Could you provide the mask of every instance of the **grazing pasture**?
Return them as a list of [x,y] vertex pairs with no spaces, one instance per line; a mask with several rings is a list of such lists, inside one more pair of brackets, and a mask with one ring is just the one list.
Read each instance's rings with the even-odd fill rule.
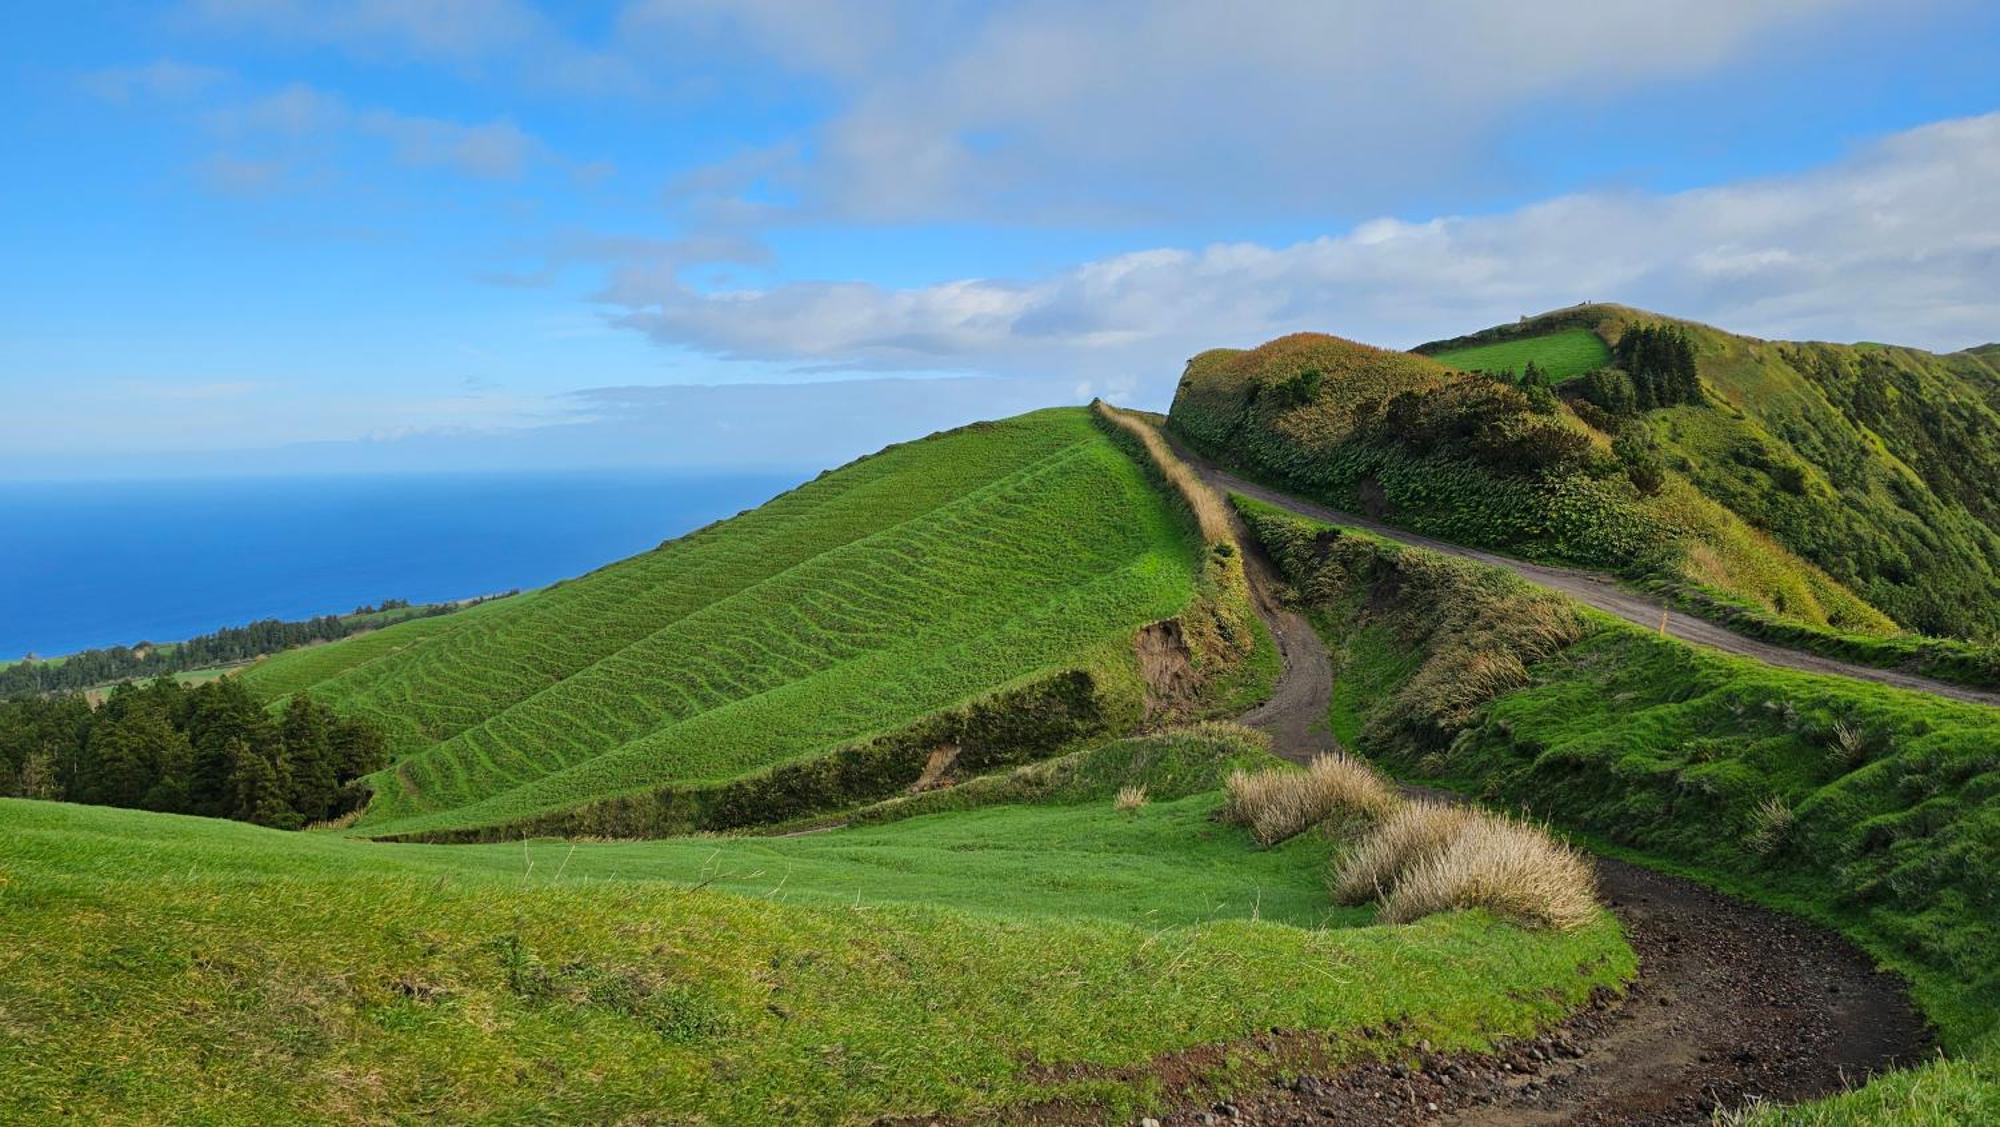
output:
[[1519,375],[1531,361],[1548,375],[1551,381],[1559,383],[1612,363],[1611,351],[1601,337],[1589,328],[1572,328],[1535,336],[1514,339],[1429,354],[1437,361],[1460,370]]

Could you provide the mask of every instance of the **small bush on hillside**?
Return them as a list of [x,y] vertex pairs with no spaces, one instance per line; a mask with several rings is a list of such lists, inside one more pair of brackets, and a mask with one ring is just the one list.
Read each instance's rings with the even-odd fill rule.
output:
[[1391,787],[1367,765],[1346,756],[1334,755],[1317,757],[1304,771],[1277,769],[1253,773],[1237,771],[1227,780],[1224,819],[1247,827],[1260,843],[1268,845],[1290,838],[1318,824],[1335,819],[1371,824],[1393,812],[1400,800]]
[[1594,873],[1587,859],[1535,827],[1481,813],[1470,818],[1443,849],[1426,853],[1397,879],[1384,901],[1379,918],[1388,923],[1406,923],[1443,911],[1482,908],[1525,924],[1567,930],[1587,924],[1597,914]]
[[1587,374],[1578,381],[1578,395],[1613,417],[1636,414],[1638,406],[1637,393],[1631,376],[1623,370],[1612,368],[1601,368]]
[[1761,856],[1776,852],[1790,835],[1796,817],[1789,804],[1781,795],[1771,795],[1750,812],[1743,843],[1754,853]]
[[1337,859],[1331,883],[1334,898],[1342,904],[1358,904],[1387,895],[1403,874],[1427,858],[1444,850],[1477,814],[1468,808],[1425,801],[1408,802],[1387,815],[1367,837]]
[[1147,804],[1148,799],[1146,786],[1140,785],[1128,785],[1119,790],[1114,799],[1114,809],[1123,812],[1135,812]]

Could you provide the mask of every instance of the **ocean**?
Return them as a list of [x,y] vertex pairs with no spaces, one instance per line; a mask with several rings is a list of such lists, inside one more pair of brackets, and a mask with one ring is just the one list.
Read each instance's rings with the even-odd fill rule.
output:
[[298,619],[395,598],[426,602],[532,587],[587,571],[763,502],[799,482],[799,475],[621,471],[519,474],[446,474],[111,482],[0,483],[0,661],[122,643],[174,640],[261,618]]

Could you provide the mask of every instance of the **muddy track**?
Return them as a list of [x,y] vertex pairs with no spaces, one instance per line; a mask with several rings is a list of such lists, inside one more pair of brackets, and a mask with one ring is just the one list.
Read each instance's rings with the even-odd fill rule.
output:
[[[1717,893],[1694,882],[1602,857],[1596,861],[1600,893],[1618,916],[1640,960],[1639,976],[1623,999],[1602,997],[1558,1029],[1532,1042],[1505,1045],[1492,1054],[1422,1054],[1418,1067],[1369,1063],[1240,1094],[1230,1102],[1177,1108],[1164,1123],[1399,1124],[1405,1123],[1646,1125],[1708,1123],[1715,1112],[1761,1101],[1794,1102],[1830,1094],[1882,1070],[1912,1063],[1929,1052],[1928,1027],[1911,1006],[1900,979],[1877,971],[1869,957],[1831,931]],[[1285,670],[1272,700],[1241,719],[1271,735],[1279,753],[1301,762],[1335,745],[1325,726],[1332,680],[1330,655],[1302,615],[1278,603],[1274,571],[1246,537],[1246,564],[1257,606],[1281,644]],[[1220,474],[1216,483],[1243,493],[1252,490]],[[1422,791],[1427,797],[1461,800],[1444,792]]]
[[1665,630],[1676,638],[1803,672],[1838,675],[1941,696],[1960,701],[2000,707],[2000,692],[1978,690],[1911,674],[1850,663],[1743,636],[1705,619],[1667,608],[1661,601],[1626,590],[1601,573],[1534,563],[1491,552],[1451,544],[1303,500],[1235,476],[1176,447],[1179,453],[1210,485],[1225,492],[1236,492],[1284,508],[1298,515],[1357,528],[1394,541],[1503,568],[1539,585],[1555,589],[1592,607],[1649,629],[1661,628],[1664,616]]

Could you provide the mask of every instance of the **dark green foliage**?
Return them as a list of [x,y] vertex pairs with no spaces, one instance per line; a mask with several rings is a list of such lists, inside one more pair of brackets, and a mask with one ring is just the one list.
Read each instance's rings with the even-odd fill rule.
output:
[[187,689],[168,677],[145,684],[121,684],[94,710],[82,696],[27,697],[0,702],[0,794],[237,819],[286,829],[342,815],[366,800],[359,778],[387,764],[382,737],[359,722],[342,719],[305,696],[294,698],[277,725],[232,677]]
[[[1552,397],[1541,403],[1514,386],[1445,369],[1421,357],[1378,350],[1328,337],[1299,334],[1246,353],[1210,352],[1191,360],[1169,417],[1174,432],[1199,451],[1290,489],[1442,538],[1602,567],[1618,567],[1662,544],[1667,532],[1640,510],[1641,498],[1582,424]],[[1317,399],[1309,407],[1280,409],[1267,395],[1247,404],[1241,388],[1283,382],[1303,366],[1330,373]]]
[[1644,427],[1630,427],[1622,430],[1614,441],[1613,448],[1634,488],[1644,496],[1657,495],[1667,479],[1667,470],[1663,454],[1649,432]]
[[1630,326],[1619,339],[1613,351],[1615,366],[1630,374],[1638,409],[1645,410],[1681,404],[1699,404],[1702,399],[1694,343],[1684,328],[1672,323]]
[[1573,385],[1579,396],[1614,417],[1628,416],[1639,411],[1638,394],[1633,380],[1629,373],[1617,368],[1601,368],[1588,373]]
[[947,757],[953,777],[976,775],[1055,754],[1084,741],[1130,728],[1137,720],[1128,703],[1105,695],[1092,672],[1068,669],[957,709],[926,717],[902,730],[716,785],[678,785],[598,800],[570,809],[495,825],[388,836],[388,840],[464,843],[514,840],[523,836],[658,837],[772,824],[845,809],[904,793],[921,778],[934,756]]
[[1279,393],[1286,406],[1295,407],[1307,405],[1316,399],[1325,379],[1324,373],[1316,368],[1306,368],[1279,385]]

